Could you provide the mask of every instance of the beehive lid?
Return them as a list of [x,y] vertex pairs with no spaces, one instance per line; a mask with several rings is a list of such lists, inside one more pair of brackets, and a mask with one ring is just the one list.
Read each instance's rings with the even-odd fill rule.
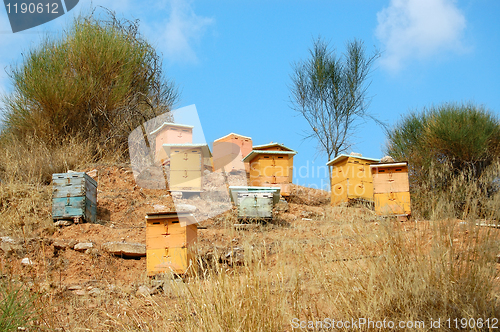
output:
[[275,196],[274,197],[273,203],[276,204],[278,200],[279,202],[280,192],[280,187],[267,187],[247,186],[230,186],[229,189],[230,196],[232,201],[237,203],[237,198],[238,194],[242,193],[257,192],[267,193],[271,193]]
[[229,136],[234,136],[242,138],[251,140],[251,137],[249,137],[241,135],[235,133],[231,133],[215,140],[214,142],[218,142],[225,139],[231,137]]
[[252,150],[248,155],[244,157],[242,161],[247,162],[245,161],[250,161],[260,154],[275,155],[293,155],[297,154],[297,152],[292,150],[293,151],[283,151],[263,150]]
[[191,129],[195,127],[194,126],[188,125],[178,124],[174,123],[164,122],[162,125],[155,130],[150,133],[150,135],[155,135],[162,131],[164,129],[162,128],[170,127],[174,127]]
[[257,145],[253,146],[253,150],[260,150],[272,147],[277,147],[282,148],[286,150],[292,152],[297,152],[287,147],[282,144],[278,143],[269,143],[267,144],[261,145]]
[[189,225],[195,224],[199,223],[193,214],[173,211],[170,212],[155,212],[147,213],[146,216],[146,220],[170,219],[178,219],[181,226],[181,227],[185,227]]
[[332,166],[348,158],[354,158],[364,160],[371,162],[376,163],[380,162],[380,159],[371,158],[360,156],[354,155],[350,155],[342,154],[329,161],[326,165],[328,166]]
[[90,183],[95,187],[97,187],[97,181],[87,174],[88,173],[82,172],[68,172],[66,173],[53,173],[52,176],[53,183],[58,180],[62,179],[73,178],[83,178]]
[[408,166],[408,164],[405,160],[404,162],[385,163],[378,163],[370,165],[370,169],[372,170],[374,169],[385,168],[400,167],[404,167]]
[[172,149],[181,148],[189,148],[187,149],[194,148],[201,148],[202,153],[203,157],[212,157],[212,155],[209,148],[207,144],[199,144],[185,143],[183,144],[164,144],[162,145],[168,156],[170,156],[171,152]]

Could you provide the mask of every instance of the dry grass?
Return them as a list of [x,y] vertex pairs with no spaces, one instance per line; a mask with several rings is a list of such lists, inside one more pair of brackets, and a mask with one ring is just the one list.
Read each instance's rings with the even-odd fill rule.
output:
[[2,186],[7,186],[11,184],[51,184],[52,173],[59,173],[77,169],[93,161],[94,150],[89,142],[82,140],[77,137],[63,139],[61,143],[48,143],[34,136],[26,137],[21,140],[13,136],[5,137],[5,135],[0,143],[0,178]]
[[[289,212],[282,215],[283,223],[260,225],[251,230],[234,230],[234,215],[229,212],[219,217],[207,230],[203,230],[197,250],[201,268],[197,273],[185,279],[165,280],[163,287],[156,295],[144,297],[135,293],[140,285],[153,285],[142,273],[129,285],[115,285],[107,278],[83,285],[86,295],[79,296],[64,288],[56,277],[66,263],[60,261],[42,246],[27,248],[27,257],[51,257],[35,267],[4,268],[12,262],[2,256],[1,274],[29,285],[33,293],[41,294],[35,303],[41,314],[29,330],[96,331],[292,331],[302,323],[303,330],[327,330],[331,319],[346,321],[365,319],[370,321],[423,322],[423,326],[406,330],[429,331],[431,320],[500,318],[498,269],[496,261],[500,239],[500,230],[475,226],[477,210],[470,208],[465,221],[449,218],[427,221],[414,220],[406,223],[377,219],[371,210],[363,208],[297,205],[291,202]],[[23,237],[23,232],[40,232],[43,228],[50,229],[50,187],[39,184],[28,185],[13,181],[0,187],[0,213],[2,233]],[[455,207],[456,202],[445,197],[433,201],[436,219]],[[110,257],[104,255],[86,260],[95,270],[112,272]],[[473,207],[480,192],[476,196],[469,194],[468,206]],[[98,287],[102,292],[92,296],[88,294],[91,287]],[[223,259],[228,251],[238,252],[233,258]],[[494,204],[495,200],[483,200],[481,206]],[[456,329],[441,325],[443,331]],[[304,220],[300,217],[305,211],[309,217]],[[366,325],[356,330],[370,330]]]
[[[129,308],[127,321],[114,315],[113,321],[120,330],[179,331],[293,331],[293,321],[320,322],[326,327],[327,318],[346,321],[364,319],[375,321],[403,321],[422,322],[426,324],[415,330],[428,331],[431,320],[492,318],[500,315],[499,294],[495,257],[499,243],[498,234],[471,224],[461,224],[455,220],[399,224],[391,221],[375,222],[370,215],[359,216],[363,210],[347,209],[332,209],[322,221],[294,226],[288,229],[270,230],[264,227],[254,234],[247,234],[240,247],[244,248],[244,258],[241,266],[230,266],[218,262],[183,282],[169,281],[165,284],[163,293],[149,299],[146,311]],[[316,327],[302,330],[320,330],[318,322]],[[444,331],[454,329],[442,327]]]

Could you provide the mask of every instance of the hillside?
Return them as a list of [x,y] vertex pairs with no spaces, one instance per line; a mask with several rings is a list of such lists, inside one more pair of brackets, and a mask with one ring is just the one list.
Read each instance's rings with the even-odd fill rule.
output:
[[[449,220],[440,222],[416,221],[402,223],[377,219],[371,210],[361,207],[330,207],[328,193],[295,186],[287,211],[280,211],[273,223],[256,225],[247,229],[235,229],[236,218],[234,209],[203,221],[199,230],[196,251],[203,266],[199,275],[181,279],[150,280],[146,275],[146,259],[116,258],[101,247],[109,241],[145,243],[145,213],[173,209],[172,199],[164,190],[142,189],[136,186],[131,169],[126,166],[97,166],[98,196],[98,224],[85,223],[56,228],[47,221],[51,200],[39,201],[31,214],[42,216],[40,223],[27,225],[25,233],[4,228],[0,247],[1,275],[15,285],[23,285],[39,296],[36,301],[41,316],[26,330],[67,331],[144,331],[193,330],[292,331],[292,318],[309,321],[323,320],[328,317],[346,319],[370,316],[374,319],[390,318],[394,320],[417,319],[427,322],[431,317],[461,317],[468,310],[476,314],[500,314],[494,294],[499,294],[495,257],[500,233],[497,229],[483,228],[458,220]],[[92,249],[79,251],[72,249],[77,243],[92,243]],[[477,299],[473,308],[465,306],[473,298]],[[3,201],[18,204],[19,200],[12,199]],[[23,258],[29,258],[29,264],[22,264]]]

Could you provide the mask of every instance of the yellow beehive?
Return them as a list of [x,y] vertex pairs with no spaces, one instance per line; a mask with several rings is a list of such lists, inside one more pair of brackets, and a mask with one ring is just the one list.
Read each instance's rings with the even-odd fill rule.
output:
[[297,152],[278,143],[271,143],[266,145],[254,146],[252,151],[242,160],[250,164],[249,180],[249,186],[270,187],[280,187],[281,195],[288,196],[291,190],[290,185],[293,179],[293,157]]
[[159,163],[166,159],[167,156],[163,148],[163,144],[181,144],[192,143],[193,130],[193,126],[180,124],[171,123],[165,122],[157,129],[150,133],[150,136],[154,138],[155,150],[155,162]]
[[376,215],[385,216],[391,216],[406,217],[411,214],[411,205],[409,189],[408,170],[407,162],[399,162],[395,163],[390,163],[374,164],[370,166],[371,172],[373,179],[375,209]]
[[227,172],[240,171],[249,171],[248,163],[245,163],[241,160],[252,151],[252,138],[232,133],[229,134],[214,141],[213,146],[213,156],[214,170],[217,171],[223,169]]
[[379,162],[379,159],[368,158],[357,155],[348,155],[342,154],[327,163],[327,166],[331,166],[331,201],[332,205],[337,205],[343,203],[349,203],[349,201],[357,200],[369,202],[373,202],[373,188],[372,177],[369,166],[373,163]]
[[185,274],[196,268],[196,259],[190,249],[197,239],[197,222],[192,214],[172,212],[162,212],[160,213],[148,213],[146,216],[146,244],[147,266],[147,275],[151,276],[162,273],[168,273]]
[[169,188],[171,191],[192,192],[202,192],[202,180],[205,160],[210,158],[211,154],[207,144],[164,144],[163,147],[167,156],[169,157],[169,164],[170,168],[169,175]]

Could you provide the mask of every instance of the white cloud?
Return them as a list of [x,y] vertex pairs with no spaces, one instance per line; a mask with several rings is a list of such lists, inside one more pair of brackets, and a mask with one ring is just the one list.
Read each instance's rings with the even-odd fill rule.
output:
[[401,68],[406,60],[417,59],[425,59],[445,51],[456,51],[462,49],[462,35],[467,23],[464,16],[456,6],[454,0],[391,0],[390,6],[377,13],[378,25],[376,31],[376,36],[385,46],[381,62],[384,67],[395,71]]
[[190,1],[182,0],[170,0],[170,14],[167,20],[160,25],[158,33],[160,34],[159,47],[167,60],[185,62],[197,62],[198,58],[193,48],[195,44],[199,41],[204,34],[207,28],[216,21],[212,18],[204,17],[196,15],[191,5]]

